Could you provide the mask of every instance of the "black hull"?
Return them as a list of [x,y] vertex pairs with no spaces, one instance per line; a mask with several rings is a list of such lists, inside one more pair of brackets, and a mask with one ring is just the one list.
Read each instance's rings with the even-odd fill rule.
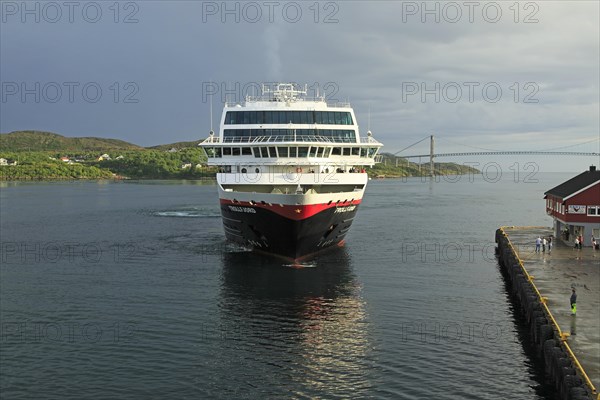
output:
[[353,206],[352,210],[340,212],[336,207],[327,208],[307,218],[298,220],[292,219],[263,208],[253,208],[254,212],[250,213],[246,212],[232,211],[230,206],[222,204],[221,209],[226,237],[230,240],[246,246],[250,246],[256,250],[274,254],[293,260],[299,260],[329,247],[341,244],[349,230],[359,205]]

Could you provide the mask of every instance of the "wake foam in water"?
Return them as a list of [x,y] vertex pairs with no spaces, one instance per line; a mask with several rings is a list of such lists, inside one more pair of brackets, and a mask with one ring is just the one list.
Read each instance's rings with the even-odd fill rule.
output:
[[251,252],[253,248],[245,246],[232,242],[227,241],[223,243],[224,251],[227,253],[240,253]]
[[159,211],[152,213],[156,216],[162,217],[185,218],[213,218],[220,217],[220,215],[217,211],[209,209],[197,208],[192,209]]
[[315,263],[308,262],[304,263],[302,262],[298,262],[300,263],[284,264],[283,263],[283,267],[296,269],[315,268],[317,267],[317,264]]

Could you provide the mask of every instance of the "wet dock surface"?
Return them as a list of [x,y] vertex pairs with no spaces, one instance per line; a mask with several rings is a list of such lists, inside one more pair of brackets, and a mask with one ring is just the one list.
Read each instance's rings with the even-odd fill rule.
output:
[[[552,233],[551,228],[529,227],[505,227],[504,229],[529,274],[534,276],[534,281],[542,296],[547,297],[547,305],[563,332],[571,334],[568,342],[596,389],[600,388],[600,252],[588,247],[578,250],[564,243],[561,239],[553,238],[553,247],[550,252],[547,246],[545,251],[535,252],[535,241],[538,236],[548,238]],[[577,297],[577,315],[572,317],[569,303],[572,287],[576,287]]]

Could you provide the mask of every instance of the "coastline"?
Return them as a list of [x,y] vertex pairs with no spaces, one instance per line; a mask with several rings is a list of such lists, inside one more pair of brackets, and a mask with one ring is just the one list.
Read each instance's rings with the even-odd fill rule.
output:
[[[130,177],[120,175],[109,177],[88,177],[84,176],[74,177],[45,177],[41,176],[35,177],[28,177],[13,179],[5,179],[4,175],[0,174],[0,182],[47,182],[90,181],[150,181],[154,180],[169,181],[203,181],[212,182],[216,181],[216,174],[207,176],[195,177],[184,177],[172,176],[168,177],[160,176],[152,176]],[[374,173],[369,173],[369,177],[376,180],[389,179],[423,178],[430,177],[429,175],[421,174],[422,175],[412,174],[404,175],[398,174],[381,176]],[[465,172],[458,174],[454,172],[436,174],[436,176],[460,176],[472,174],[480,174],[480,171],[472,172]]]

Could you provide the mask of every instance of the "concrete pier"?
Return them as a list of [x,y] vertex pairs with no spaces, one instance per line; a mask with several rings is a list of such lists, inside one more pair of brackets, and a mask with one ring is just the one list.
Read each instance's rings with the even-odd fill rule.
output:
[[[559,366],[555,372],[548,364],[545,372],[553,372],[552,380],[556,380],[557,389],[565,391],[567,398],[572,398],[568,392],[579,382],[585,387],[590,398],[599,399],[598,392],[600,385],[600,251],[596,251],[589,247],[577,250],[566,244],[559,238],[553,238],[553,246],[551,252],[547,246],[545,251],[536,252],[536,237],[547,238],[553,234],[551,228],[535,227],[505,227],[497,230],[498,255],[502,266],[512,282],[513,292],[518,298],[532,326],[533,339],[537,341],[540,357],[544,357],[546,363],[556,363],[551,359],[562,358],[565,365]],[[577,315],[572,317],[569,302],[572,287],[575,287],[577,294]],[[552,326],[552,334],[550,338],[550,330],[546,326]],[[571,361],[567,366],[565,357]]]

